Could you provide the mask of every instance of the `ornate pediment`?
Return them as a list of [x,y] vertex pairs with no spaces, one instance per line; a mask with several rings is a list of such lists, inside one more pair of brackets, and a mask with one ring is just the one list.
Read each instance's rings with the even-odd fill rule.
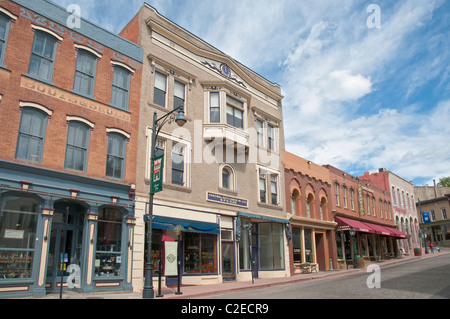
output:
[[202,64],[213,70],[217,72],[221,75],[232,81],[245,88],[247,88],[247,87],[242,79],[240,78],[238,74],[231,69],[227,64],[223,62],[219,62],[211,60],[205,60],[200,62],[202,63]]

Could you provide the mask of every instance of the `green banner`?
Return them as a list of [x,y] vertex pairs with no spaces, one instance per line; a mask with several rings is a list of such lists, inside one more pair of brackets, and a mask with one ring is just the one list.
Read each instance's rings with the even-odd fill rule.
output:
[[163,185],[163,173],[164,155],[157,157],[152,161],[152,163],[151,167],[152,173],[151,193],[154,194],[158,192],[162,191]]

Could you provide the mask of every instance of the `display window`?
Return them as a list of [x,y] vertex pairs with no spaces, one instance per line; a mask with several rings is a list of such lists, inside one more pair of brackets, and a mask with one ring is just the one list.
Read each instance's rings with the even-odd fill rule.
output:
[[0,214],[0,280],[32,278],[32,268],[36,238],[36,232],[39,216],[40,204],[38,200],[28,197],[10,195],[1,199]]
[[193,274],[200,273],[217,273],[217,248],[216,250],[217,244],[216,235],[185,232],[184,235],[184,272]]

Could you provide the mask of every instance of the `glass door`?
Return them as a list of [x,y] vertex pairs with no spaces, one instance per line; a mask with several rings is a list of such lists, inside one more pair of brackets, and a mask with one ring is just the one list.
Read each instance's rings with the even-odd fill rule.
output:
[[235,278],[235,273],[234,268],[235,270],[234,261],[234,252],[233,243],[231,242],[222,242],[222,275],[224,280],[231,280]]

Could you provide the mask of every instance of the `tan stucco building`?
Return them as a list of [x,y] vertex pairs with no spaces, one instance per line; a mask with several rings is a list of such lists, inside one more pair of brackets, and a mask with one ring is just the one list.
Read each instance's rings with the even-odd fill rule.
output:
[[[183,104],[187,122],[181,129],[174,123],[167,122],[158,134],[156,155],[164,154],[163,191],[154,195],[152,260],[159,257],[159,237],[166,236],[178,239],[173,230],[178,224],[185,228],[180,237],[182,284],[198,284],[219,283],[225,280],[251,280],[252,270],[255,277],[284,276],[288,274],[288,246],[285,229],[286,221],[283,170],[283,158],[284,144],[282,114],[282,98],[280,86],[269,81],[227,55],[158,13],[154,8],[145,3],[138,13],[123,30],[120,35],[143,47],[144,55],[136,187],[136,220],[133,267],[133,286],[136,291],[142,290],[146,251],[146,232],[144,216],[148,213],[150,178],[150,165],[153,117],[155,112],[160,117]],[[166,284],[176,283],[173,276],[165,276]],[[255,261],[253,268],[251,258]]]

